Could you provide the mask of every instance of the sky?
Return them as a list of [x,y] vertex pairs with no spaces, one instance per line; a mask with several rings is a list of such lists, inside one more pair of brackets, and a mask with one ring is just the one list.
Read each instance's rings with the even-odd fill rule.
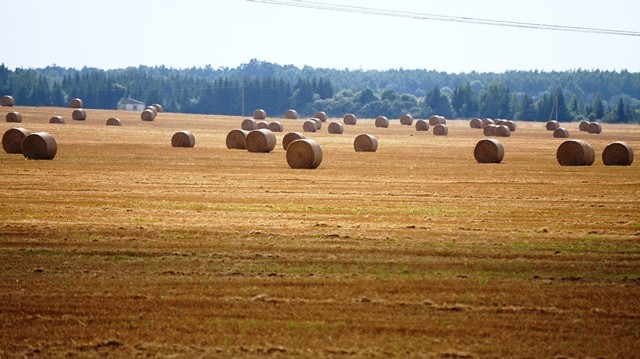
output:
[[[3,11],[0,63],[12,69],[45,67],[51,65],[76,68],[89,67],[109,69],[143,65],[179,68],[204,67],[236,67],[253,59],[284,65],[356,70],[423,69],[453,73],[484,72],[501,72],[515,70],[565,71],[578,69],[640,72],[640,36],[625,36],[505,27],[331,11],[261,3],[244,0],[106,0],[102,1],[60,0],[0,0],[0,7]],[[324,3],[449,16],[620,30],[640,32],[640,1],[628,0],[538,0],[534,1],[494,0],[340,0],[314,0]]]

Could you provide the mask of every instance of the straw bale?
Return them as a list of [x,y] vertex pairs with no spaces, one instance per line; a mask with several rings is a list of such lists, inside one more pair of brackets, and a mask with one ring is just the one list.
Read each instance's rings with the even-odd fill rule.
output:
[[182,130],[177,132],[172,136],[171,143],[172,147],[184,147],[191,148],[195,146],[195,138],[192,132],[187,130]]
[[18,123],[22,122],[22,116],[20,112],[14,111],[6,114],[6,122]]
[[474,157],[478,163],[499,163],[503,160],[504,156],[504,147],[498,140],[486,138],[479,141],[476,145],[474,149]]
[[410,126],[413,124],[413,116],[412,118],[411,114],[405,114],[400,117],[400,121],[401,125],[405,125]]
[[344,128],[343,124],[339,122],[334,121],[330,123],[328,127],[328,133],[331,134],[343,134],[344,130]]
[[416,131],[428,131],[430,126],[428,120],[420,119],[418,120],[417,120],[415,125]]
[[246,149],[250,152],[261,153],[271,152],[275,148],[276,144],[276,137],[273,132],[267,129],[258,129],[249,132],[247,136],[245,141],[245,145]]
[[283,137],[282,144],[284,150],[286,151],[290,143],[296,140],[303,139],[307,138],[301,133],[299,132],[289,132]]
[[627,143],[620,141],[616,141],[606,146],[602,154],[602,158],[604,165],[609,166],[628,166],[632,164],[634,159],[633,149]]
[[246,149],[245,144],[246,138],[249,132],[250,131],[239,129],[234,129],[229,132],[226,138],[226,145],[228,149]]
[[592,165],[595,159],[595,152],[592,146],[586,142],[581,140],[567,140],[560,145],[557,150],[556,156],[558,163],[562,166],[588,166]]
[[388,128],[389,124],[389,121],[387,117],[383,116],[378,116],[375,120],[375,127],[382,128]]
[[323,156],[322,149],[318,143],[310,139],[298,139],[289,144],[286,150],[286,158],[289,166],[294,169],[315,169],[321,164]]
[[57,152],[57,144],[53,136],[45,132],[37,132],[26,136],[22,143],[22,153],[27,159],[38,160],[50,160],[54,158]]
[[2,145],[5,152],[9,154],[18,154],[22,153],[22,142],[27,136],[31,134],[27,129],[18,127],[16,128],[11,128],[5,132],[2,138]]
[[368,134],[360,134],[355,138],[354,143],[354,148],[356,152],[376,152],[378,147],[378,143],[377,139],[373,136]]
[[343,121],[345,125],[356,125],[357,123],[357,117],[353,114],[347,114],[343,116]]

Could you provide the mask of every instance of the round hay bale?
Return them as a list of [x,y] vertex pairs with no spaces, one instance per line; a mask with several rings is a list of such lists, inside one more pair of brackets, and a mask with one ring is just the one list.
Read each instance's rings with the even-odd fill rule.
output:
[[286,158],[289,166],[294,169],[315,169],[321,164],[323,156],[322,150],[319,144],[310,139],[298,139],[289,144],[286,150]]
[[632,164],[634,158],[633,151],[627,143],[619,141],[616,141],[606,146],[602,154],[602,159],[605,166],[628,166]]
[[496,124],[494,120],[490,118],[485,118],[482,120],[483,124],[483,128],[489,125],[494,125]]
[[375,120],[375,127],[384,128],[388,128],[389,124],[389,121],[387,117],[383,116],[378,116]]
[[298,115],[297,111],[293,109],[290,109],[285,112],[285,118],[288,119],[298,119]]
[[433,115],[429,118],[429,122],[430,126],[434,126],[439,124],[446,125],[446,119],[444,116],[438,115]]
[[9,95],[6,95],[2,97],[0,101],[0,106],[7,107],[11,107],[15,106],[15,101],[13,97]]
[[149,110],[154,112],[154,119],[157,116],[158,112],[156,107],[152,106],[147,106],[146,105],[145,110]]
[[54,158],[57,152],[57,144],[53,136],[45,132],[37,132],[26,136],[22,143],[22,153],[27,159],[38,160],[50,160]]
[[306,132],[316,132],[318,128],[317,125],[317,124],[314,120],[308,119],[310,120],[306,120],[303,124],[303,131]]
[[378,143],[377,139],[373,136],[368,134],[360,134],[355,138],[354,143],[354,148],[356,152],[373,152],[377,151]]
[[253,118],[257,120],[265,120],[267,115],[265,110],[261,109],[256,109],[253,113]]
[[226,145],[228,149],[242,149],[242,150],[246,149],[245,144],[246,138],[249,132],[245,130],[241,129],[234,129],[229,132],[226,138]]
[[579,131],[588,132],[589,122],[590,121],[585,120],[581,120],[579,124]]
[[311,118],[308,120],[311,120],[315,122],[317,127],[317,130],[320,130],[322,127],[322,121],[320,119],[313,117],[315,118]]
[[517,131],[516,130],[517,126],[515,122],[511,120],[505,120],[504,123],[504,125],[508,127],[511,132]]
[[328,133],[331,134],[343,134],[344,130],[344,127],[342,123],[333,121],[333,122],[330,123],[328,127]]
[[477,118],[474,118],[470,120],[470,128],[481,129],[483,128],[483,122],[481,119]]
[[307,138],[301,133],[299,132],[289,132],[283,137],[282,144],[284,150],[286,151],[289,144],[296,140],[303,139]]
[[192,132],[187,130],[177,131],[172,137],[171,142],[172,147],[186,147],[191,148],[195,146],[195,138]]
[[326,122],[328,118],[326,113],[323,111],[317,111],[314,115],[313,117],[316,118],[320,119],[321,122]]
[[106,125],[109,126],[121,126],[122,124],[121,120],[117,118],[111,117],[113,118],[109,118],[106,122]]
[[257,129],[268,129],[268,123],[265,121],[257,121],[256,125]]
[[271,131],[274,132],[283,132],[283,125],[278,121],[273,121],[269,123],[267,128]]
[[6,122],[12,122],[17,123],[22,122],[22,117],[20,112],[13,111],[6,114]]
[[546,123],[546,129],[550,131],[553,131],[560,127],[559,121],[551,120]]
[[409,114],[405,114],[400,117],[400,121],[401,125],[405,125],[410,126],[413,124],[413,117]]
[[54,124],[65,124],[65,121],[63,117],[61,116],[54,116],[50,118],[49,123]]
[[257,123],[254,119],[246,118],[241,124],[241,126],[242,130],[249,131],[251,131],[257,129]]
[[142,121],[153,121],[155,118],[157,113],[154,111],[150,109],[146,109],[141,112],[141,117]]
[[555,138],[567,138],[569,137],[569,133],[568,129],[561,127],[560,127],[555,130],[554,129],[553,136]]
[[69,106],[72,108],[83,108],[83,101],[79,98],[74,98],[70,100]]
[[595,152],[592,146],[586,142],[581,140],[567,140],[560,145],[557,150],[556,156],[558,163],[562,166],[588,166],[592,165],[595,159]]
[[599,134],[602,132],[602,128],[600,123],[596,122],[590,122],[588,126],[588,130],[587,132],[591,134]]
[[416,131],[428,131],[430,126],[428,120],[420,119],[421,120],[417,120],[415,125]]
[[271,152],[275,148],[276,144],[276,137],[272,132],[267,129],[258,129],[249,132],[247,136],[245,141],[245,145],[246,149],[250,152],[259,153],[264,153]]
[[503,160],[504,156],[504,147],[498,140],[485,138],[479,141],[476,145],[474,151],[474,157],[478,163],[499,163]]
[[437,136],[447,136],[448,134],[448,127],[444,124],[438,123],[440,124],[436,124],[433,128],[433,134]]
[[509,127],[505,125],[496,125],[495,129],[494,130],[494,135],[498,137],[510,137],[511,133],[511,131]]
[[157,113],[161,113],[165,111],[164,110],[163,107],[159,104],[156,103],[156,104],[151,105],[151,107],[155,108],[155,109]]
[[76,121],[82,121],[86,120],[87,117],[86,112],[84,109],[78,108],[76,109],[74,109],[72,113],[72,119]]
[[353,114],[347,114],[343,116],[343,121],[345,125],[356,125],[357,121],[357,117]]
[[483,132],[484,136],[495,136],[496,129],[498,126],[494,124],[489,124],[483,127]]
[[9,154],[18,154],[22,153],[22,142],[27,136],[31,134],[26,128],[11,128],[5,132],[2,138],[2,145],[5,152]]

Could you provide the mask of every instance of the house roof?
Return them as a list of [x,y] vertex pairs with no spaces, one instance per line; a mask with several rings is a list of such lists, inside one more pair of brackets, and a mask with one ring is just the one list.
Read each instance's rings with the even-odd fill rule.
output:
[[130,97],[125,99],[124,104],[135,105],[144,105],[144,102],[139,101],[131,98]]

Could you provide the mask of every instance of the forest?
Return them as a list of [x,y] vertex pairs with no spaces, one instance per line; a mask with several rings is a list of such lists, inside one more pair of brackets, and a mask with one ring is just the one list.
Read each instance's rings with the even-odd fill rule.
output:
[[330,117],[341,117],[348,112],[363,118],[373,118],[383,115],[394,120],[407,113],[417,118],[438,114],[451,118],[489,117],[536,121],[573,121],[582,119],[599,120],[605,122],[640,123],[640,73],[626,71],[576,70],[557,72],[531,71],[509,71],[502,73],[482,73],[474,72],[453,74],[431,70],[411,70],[397,69],[381,71],[372,70],[328,69],[275,64],[255,59],[234,68],[223,67],[215,69],[210,66],[178,69],[161,66],[142,66],[107,70],[85,67],[81,69],[66,68],[54,65],[43,68],[10,69],[0,64],[0,95],[12,95],[19,106],[66,106],[70,98],[81,97],[87,108],[108,109],[121,108],[125,99],[131,98],[148,103],[161,103],[166,111],[203,114],[246,115],[261,107],[272,117],[282,117],[287,108],[294,108],[303,116],[310,116],[317,111],[325,111]]

